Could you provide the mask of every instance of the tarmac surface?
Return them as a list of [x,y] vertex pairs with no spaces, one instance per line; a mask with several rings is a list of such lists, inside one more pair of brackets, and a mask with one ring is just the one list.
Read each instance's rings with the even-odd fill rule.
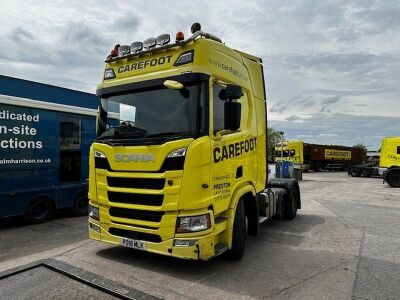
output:
[[125,248],[112,246],[87,239],[87,217],[74,218],[61,215],[46,224],[26,226],[16,220],[0,222],[0,299],[36,299],[44,295],[48,298],[81,298],[112,299],[113,297],[87,286],[81,286],[70,278],[39,266],[28,271],[1,279],[8,270],[46,259],[58,262],[63,266],[70,266],[75,272],[98,276],[97,281],[108,280],[119,286],[132,289],[134,293],[142,293],[142,298],[153,296],[168,299],[363,299],[400,299],[400,190],[382,184],[382,178],[353,178],[342,172],[304,173],[304,180],[300,183],[303,207],[294,221],[269,221],[261,225],[260,237],[248,237],[244,259],[237,262],[222,257],[206,262],[185,261]]

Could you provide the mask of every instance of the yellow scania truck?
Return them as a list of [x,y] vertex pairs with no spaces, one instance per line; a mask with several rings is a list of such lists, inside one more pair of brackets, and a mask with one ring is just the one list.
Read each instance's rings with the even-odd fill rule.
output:
[[353,177],[358,177],[383,176],[384,182],[386,181],[390,186],[400,188],[400,137],[386,137],[382,139],[380,153],[380,158],[379,167],[368,165],[356,165],[352,166],[349,170],[349,174]]
[[192,25],[192,36],[186,39],[181,31],[177,33],[175,42],[170,43],[170,36],[165,34],[128,45],[117,45],[106,59],[104,77],[97,89],[97,95],[102,98],[98,116],[97,137],[90,149],[89,197],[90,201],[89,226],[90,239],[184,259],[207,260],[223,253],[237,260],[243,256],[247,234],[257,236],[260,224],[267,219],[292,220],[301,206],[300,191],[297,181],[290,179],[267,180],[266,139],[266,100],[262,62],[260,58],[229,48],[219,38],[201,31],[199,23]]

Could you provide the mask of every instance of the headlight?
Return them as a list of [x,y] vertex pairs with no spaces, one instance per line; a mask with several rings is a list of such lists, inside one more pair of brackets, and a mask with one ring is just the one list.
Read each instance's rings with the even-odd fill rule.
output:
[[105,154],[99,151],[95,150],[94,153],[95,157],[98,158],[106,158]]
[[176,150],[168,154],[167,158],[169,158],[182,157],[186,155],[187,148],[183,148]]
[[188,216],[178,217],[178,219],[176,231],[178,233],[185,233],[196,232],[206,230],[210,228],[211,227],[210,216],[209,214],[202,214],[204,215],[192,216]]
[[99,221],[99,208],[91,205],[89,205],[89,217],[93,218],[95,220]]

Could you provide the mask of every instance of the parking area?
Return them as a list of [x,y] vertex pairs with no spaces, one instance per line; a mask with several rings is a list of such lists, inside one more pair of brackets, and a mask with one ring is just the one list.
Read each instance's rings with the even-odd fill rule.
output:
[[[383,184],[380,178],[353,178],[342,172],[304,173],[304,180],[300,183],[303,206],[295,220],[282,222],[272,221],[263,223],[259,237],[251,237],[247,240],[245,257],[237,262],[220,257],[208,262],[185,261],[95,242],[87,239],[87,217],[73,218],[62,216],[47,223],[33,226],[23,226],[17,222],[9,224],[2,222],[0,232],[0,272],[40,260],[49,258],[142,292],[146,295],[169,299],[185,298],[202,299],[234,299],[238,298],[277,299],[400,299],[400,191]],[[10,288],[10,281],[0,280],[0,295]],[[24,291],[15,290],[15,298],[24,298]]]

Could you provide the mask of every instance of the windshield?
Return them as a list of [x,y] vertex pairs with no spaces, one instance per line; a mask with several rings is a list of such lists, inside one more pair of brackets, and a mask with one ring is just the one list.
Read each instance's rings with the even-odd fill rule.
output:
[[206,132],[206,101],[205,92],[207,87],[206,82],[199,82],[195,83],[185,83],[183,88],[179,90],[169,89],[163,86],[158,86],[143,90],[129,91],[123,94],[101,99],[101,107],[100,118],[105,130],[98,138],[103,140],[112,139],[128,139],[164,137],[182,137],[197,136]]

